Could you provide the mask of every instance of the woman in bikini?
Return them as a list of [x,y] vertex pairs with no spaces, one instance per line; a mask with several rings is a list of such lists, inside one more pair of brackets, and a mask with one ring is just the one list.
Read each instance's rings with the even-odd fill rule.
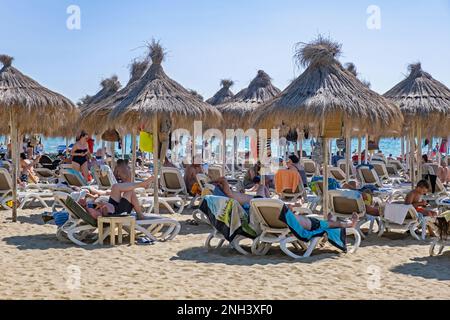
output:
[[72,160],[72,168],[78,171],[82,174],[87,182],[89,178],[88,161],[90,157],[88,142],[87,141],[89,137],[86,132],[82,131],[77,138],[76,142],[73,147],[71,152]]

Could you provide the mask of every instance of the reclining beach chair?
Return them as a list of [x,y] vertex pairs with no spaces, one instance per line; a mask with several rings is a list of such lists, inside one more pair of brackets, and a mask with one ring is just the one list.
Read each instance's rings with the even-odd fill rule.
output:
[[[254,240],[252,246],[252,253],[256,255],[265,255],[274,243],[279,243],[282,251],[287,255],[295,259],[308,258],[324,236],[319,236],[312,238],[307,244],[293,235],[288,225],[279,219],[284,203],[277,199],[255,199],[251,201],[251,212],[253,223],[258,225],[262,232]],[[347,232],[355,234],[355,244],[350,253],[355,252],[359,246],[360,240],[359,232],[352,228],[348,228]],[[305,250],[302,256],[293,252],[288,248],[288,244],[292,244],[297,250]],[[312,212],[304,208],[302,212],[312,214]],[[317,218],[319,216],[312,215]]]
[[39,168],[39,167],[34,169],[35,172],[39,178],[39,182],[40,181],[47,183],[55,183],[58,179],[58,177],[55,172],[49,169],[45,168]]
[[170,167],[162,167],[161,172],[160,181],[161,189],[166,197],[169,196],[176,196],[180,195],[186,200],[189,195],[186,186],[185,182],[182,176],[180,171],[176,168]]
[[91,168],[91,172],[94,178],[94,180],[99,189],[103,190],[107,190],[111,189],[112,186],[117,183],[117,181],[110,167],[106,165],[99,166],[97,165]]
[[374,222],[378,220],[378,226],[380,223],[378,217],[370,216],[366,212],[364,201],[362,195],[358,192],[350,190],[330,190],[329,195],[330,213],[338,219],[351,219],[353,212],[358,213],[359,221],[355,228],[358,231],[362,238],[365,238],[365,236],[361,230],[361,226],[367,222],[370,222],[369,230],[369,234],[371,234],[373,229]]
[[[50,192],[42,192],[37,189],[28,189],[28,188],[23,191],[17,191],[17,197],[20,201],[19,209],[23,209],[27,204],[31,204],[35,202],[39,202],[44,209],[48,207],[44,199],[49,200],[53,200],[53,194]],[[11,209],[7,204],[8,201],[12,200],[12,189],[13,187],[12,178],[8,170],[4,168],[0,168],[0,206],[7,210]]]
[[305,173],[308,177],[311,177],[317,174],[318,173],[318,169],[316,164],[313,160],[306,158],[302,158],[301,163],[304,167]]
[[223,170],[222,166],[216,165],[209,165],[208,168],[208,172],[207,174],[211,181],[214,181],[220,178],[225,176],[225,174],[223,171]]
[[[221,232],[213,225],[212,218],[208,217],[207,211],[212,209],[208,207],[207,200],[203,199],[197,212],[198,221],[202,221],[209,225],[212,229],[205,241],[205,247],[209,250],[213,250],[221,248],[227,240],[223,233]],[[232,240],[228,242],[230,246],[241,254],[246,255],[251,253],[247,251],[239,244],[244,240],[249,238],[244,235],[244,231],[239,234],[235,234]],[[229,199],[233,202],[232,205],[241,206],[235,200]],[[213,239],[218,241],[216,245],[213,245]],[[219,198],[224,198],[223,196]]]
[[[287,255],[295,259],[309,257],[317,245],[320,241],[322,237],[316,237],[311,240],[309,244],[303,242],[293,236],[287,224],[279,220],[280,213],[284,205],[283,201],[276,199],[253,199],[250,204],[252,218],[261,230],[261,234],[253,241],[251,250],[254,255],[266,255],[273,243],[279,243],[281,250]],[[298,255],[288,249],[288,244],[292,244],[298,250],[304,249],[307,251],[302,255]]]
[[77,171],[72,168],[64,168],[60,170],[60,174],[62,179],[67,182],[68,185],[73,186],[80,187],[84,187],[89,185],[88,183],[81,174],[81,173]]
[[[97,230],[97,220],[92,217],[86,210],[77,203],[77,201],[80,196],[74,198],[66,193],[55,193],[55,198],[69,213],[69,219],[63,226],[58,228],[57,235],[59,239],[63,238],[63,233],[74,243],[81,246],[88,244],[89,243],[83,242],[87,237],[87,236]],[[178,221],[160,216],[154,215],[149,215],[148,219],[140,220],[136,220],[135,230],[144,234],[151,239],[155,241],[165,241],[173,239],[179,232],[181,227]],[[110,234],[109,229],[104,229],[103,240]],[[97,239],[94,244],[97,244],[99,240]],[[77,194],[82,195],[82,193]]]
[[[384,211],[384,215],[380,219],[380,223],[378,236],[381,237],[385,231],[388,231],[394,229],[407,230],[414,239],[421,240],[425,240],[426,234],[426,230],[427,224],[431,222],[430,217],[424,217],[420,222],[418,214],[415,208],[411,205],[406,205],[402,202],[397,203],[393,202],[385,205]],[[422,231],[421,237],[418,236],[415,231],[419,227],[421,227]]]
[[[341,159],[337,161],[337,167],[344,173],[344,177],[346,173],[346,161],[345,159]],[[354,178],[353,168],[353,164],[350,160],[350,175],[349,173],[350,178]]]
[[329,172],[330,176],[334,178],[341,184],[347,182],[345,172],[340,169],[339,167],[329,167]]
[[382,188],[383,184],[380,179],[377,173],[374,169],[369,168],[369,167],[362,166],[357,168],[357,172],[361,182],[362,186],[363,187],[367,185],[374,185],[377,187]]
[[385,163],[380,161],[376,161],[372,160],[370,164],[374,167],[374,169],[378,175],[378,176],[381,180],[381,181],[385,180],[389,182],[391,181]]
[[393,159],[389,159],[388,161],[388,165],[391,166],[393,166],[398,173],[402,173],[406,172],[406,168],[405,167],[399,160]]

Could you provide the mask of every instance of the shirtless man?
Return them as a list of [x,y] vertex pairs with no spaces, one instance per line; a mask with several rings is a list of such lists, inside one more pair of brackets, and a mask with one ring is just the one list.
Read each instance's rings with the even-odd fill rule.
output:
[[88,188],[89,192],[86,197],[95,199],[101,196],[109,195],[109,199],[108,202],[102,202],[92,205],[84,199],[79,200],[79,202],[96,220],[99,216],[110,215],[117,215],[125,212],[130,214],[133,209],[136,213],[138,219],[145,219],[145,217],[134,190],[137,188],[148,188],[150,184],[154,181],[154,177],[151,177],[142,182],[132,183],[118,183],[113,185],[110,191],[97,190],[91,187]]
[[417,184],[416,188],[408,193],[405,199],[405,204],[412,205],[417,211],[425,216],[430,216],[435,217],[437,214],[437,212],[426,208],[428,204],[426,201],[422,200],[422,196],[426,194],[429,191],[430,187],[429,183],[425,180],[420,180]]

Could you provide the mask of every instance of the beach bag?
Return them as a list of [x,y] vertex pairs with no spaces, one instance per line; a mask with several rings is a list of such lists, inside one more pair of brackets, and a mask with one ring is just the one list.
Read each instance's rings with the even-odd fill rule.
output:
[[112,142],[121,141],[119,133],[115,130],[111,129],[113,130],[108,130],[103,133],[101,137],[102,140]]
[[153,135],[150,133],[144,131],[140,131],[139,142],[139,149],[144,152],[148,152],[152,153],[153,151]]
[[64,223],[68,221],[69,217],[69,215],[67,212],[63,211],[59,212],[57,212],[53,213],[53,216],[55,223],[58,227],[64,225]]

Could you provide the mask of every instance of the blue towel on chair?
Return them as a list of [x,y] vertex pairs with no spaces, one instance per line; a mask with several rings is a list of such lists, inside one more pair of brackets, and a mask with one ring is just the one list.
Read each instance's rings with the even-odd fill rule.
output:
[[346,228],[329,228],[328,221],[320,221],[320,227],[312,231],[304,229],[296,218],[294,213],[285,205],[284,205],[281,213],[279,219],[288,225],[293,234],[300,240],[304,242],[309,242],[312,238],[316,237],[320,237],[327,233],[329,242],[336,247],[344,252],[347,252],[346,241]]

